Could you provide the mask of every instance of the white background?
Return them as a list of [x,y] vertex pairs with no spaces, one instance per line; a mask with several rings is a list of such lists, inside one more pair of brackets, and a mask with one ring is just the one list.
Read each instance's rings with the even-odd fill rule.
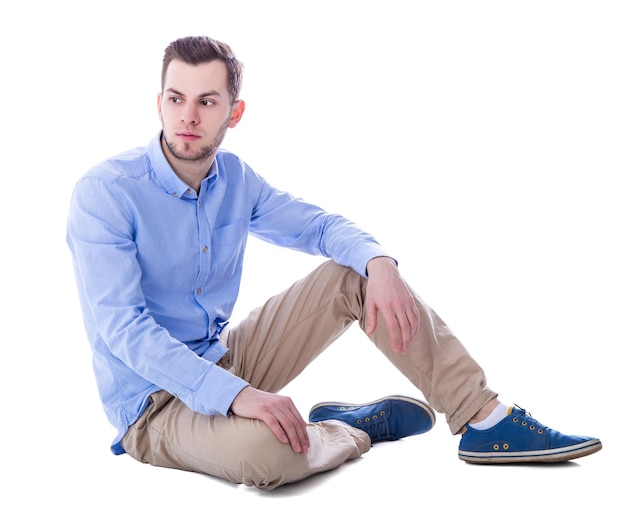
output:
[[[3,51],[0,110],[4,192],[0,213],[2,232],[2,327],[4,354],[0,377],[2,395],[1,520],[205,520],[221,518],[281,521],[313,516],[377,520],[381,518],[493,520],[524,520],[547,516],[619,520],[623,458],[624,242],[626,8],[621,1],[329,1],[303,2],[257,1],[45,2],[41,0],[3,7],[0,36]],[[248,106],[243,120],[224,142],[275,185],[353,219],[376,235],[398,260],[408,281],[445,319],[486,370],[490,384],[507,403],[517,402],[546,424],[563,431],[602,438],[602,452],[564,465],[495,467],[468,466],[457,459],[458,438],[450,436],[442,416],[431,433],[374,447],[369,453],[335,471],[268,493],[195,474],[150,467],[108,452],[113,434],[97,398],[63,230],[72,186],[95,161],[147,142],[160,129],[156,109],[162,53],[170,41],[190,34],[206,34],[228,42],[245,64],[243,96]],[[313,403],[324,400],[368,401],[390,392],[420,396],[375,350],[355,326],[283,393],[290,394],[305,416]],[[322,261],[251,242],[235,321]]]

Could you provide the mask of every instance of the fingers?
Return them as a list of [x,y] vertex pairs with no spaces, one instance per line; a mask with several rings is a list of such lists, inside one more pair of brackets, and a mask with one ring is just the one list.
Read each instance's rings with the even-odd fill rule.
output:
[[[420,319],[419,312],[414,305],[410,310],[406,311],[402,310],[398,312],[389,312],[385,314],[382,310],[380,312],[385,322],[390,338],[392,351],[396,352],[405,353],[410,343],[416,336],[418,332],[420,324]],[[367,314],[368,320],[366,332],[368,336],[373,334],[377,327],[377,311],[375,308]]]
[[412,305],[405,313],[406,320],[401,325],[402,343],[400,349],[401,353],[405,353],[410,343],[416,336],[419,330],[420,320],[419,312],[413,302]]
[[365,307],[367,322],[366,329],[366,333],[368,336],[373,334],[377,327],[377,317],[378,311],[377,307],[373,304],[373,300],[366,299]]
[[371,336],[376,329],[379,313],[386,326],[390,339],[390,346],[392,351],[398,353],[406,353],[409,345],[417,334],[420,324],[419,312],[413,295],[409,288],[400,275],[395,264],[388,262],[387,258],[375,258],[367,264],[368,274],[368,280],[365,304],[365,311],[367,320],[366,333]]
[[306,423],[294,406],[290,399],[285,397],[287,404],[282,408],[270,414],[265,422],[281,443],[289,443],[294,452],[306,454],[309,448],[310,444],[306,427]]
[[286,434],[293,451],[300,453],[306,454],[309,448],[310,444],[306,427],[306,423],[297,411],[295,415],[290,417],[286,422],[281,424]]
[[294,451],[300,453],[306,453],[310,445],[305,422],[290,398],[261,390],[248,386],[240,392],[231,405],[231,409],[234,414],[249,418],[257,419],[265,423],[280,442],[285,444],[289,443]]
[[419,312],[413,301],[411,305],[388,311],[383,317],[389,333],[392,351],[405,354],[410,343],[416,336],[418,332],[420,324],[420,319]]

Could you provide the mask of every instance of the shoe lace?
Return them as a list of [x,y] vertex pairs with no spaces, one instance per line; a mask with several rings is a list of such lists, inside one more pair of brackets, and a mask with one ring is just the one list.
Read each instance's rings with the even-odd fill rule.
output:
[[383,411],[378,414],[375,414],[370,417],[366,417],[357,421],[357,427],[366,432],[372,441],[372,442],[386,440],[391,440],[394,438],[391,434],[389,424],[386,418],[386,413]]
[[516,404],[515,405],[520,411],[515,413],[513,420],[515,422],[520,422],[521,425],[526,427],[532,431],[536,431],[539,435],[549,428],[540,422],[533,418],[530,412],[528,412],[523,408]]

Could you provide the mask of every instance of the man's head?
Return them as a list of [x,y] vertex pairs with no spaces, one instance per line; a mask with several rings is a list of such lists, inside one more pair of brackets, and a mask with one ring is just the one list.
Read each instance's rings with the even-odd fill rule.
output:
[[161,79],[161,89],[164,90],[168,68],[172,60],[178,60],[191,65],[197,65],[215,60],[220,60],[225,64],[227,72],[227,87],[231,105],[239,99],[242,81],[243,65],[235,56],[231,48],[226,44],[205,36],[189,36],[171,42],[165,50],[163,60]]
[[229,128],[236,127],[243,114],[246,105],[239,97],[242,73],[242,66],[229,47],[208,37],[187,37],[172,42],[166,49],[163,62],[161,91],[158,96],[158,111],[163,126],[162,139],[164,153],[177,174],[197,190],[198,186],[198,177],[206,174]]

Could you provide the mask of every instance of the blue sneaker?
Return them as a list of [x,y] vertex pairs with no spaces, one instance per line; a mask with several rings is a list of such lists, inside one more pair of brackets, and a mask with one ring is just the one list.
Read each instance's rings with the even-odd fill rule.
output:
[[601,441],[596,438],[566,435],[545,426],[533,418],[525,410],[518,407],[510,407],[508,416],[491,428],[484,430],[477,430],[468,425],[467,430],[461,437],[458,454],[460,459],[472,463],[492,463],[547,462],[561,462],[585,456],[599,451],[602,447]]
[[397,395],[392,395],[366,404],[353,404],[337,402],[330,402],[318,403],[311,408],[309,415],[309,422],[317,422],[327,420],[337,420],[364,431],[369,435],[372,443],[384,441],[390,441],[427,432],[435,425],[435,415],[433,411],[426,403],[413,398]]

